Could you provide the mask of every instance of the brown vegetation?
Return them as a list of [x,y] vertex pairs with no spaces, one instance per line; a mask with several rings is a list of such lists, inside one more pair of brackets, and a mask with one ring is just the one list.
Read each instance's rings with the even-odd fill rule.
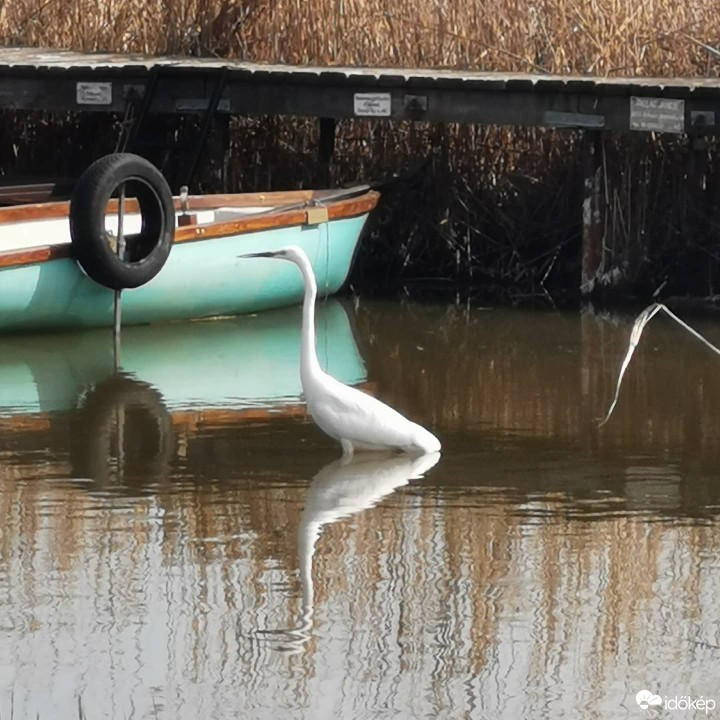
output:
[[94,51],[216,55],[272,62],[421,67],[449,67],[486,70],[505,70],[606,75],[717,76],[720,67],[703,43],[712,46],[720,35],[720,19],[715,4],[701,0],[679,3],[655,0],[632,4],[619,0],[548,0],[514,4],[505,0],[437,0],[431,3],[391,2],[384,0],[280,0],[245,3],[227,0],[72,0],[12,0],[0,8],[0,33],[6,44]]

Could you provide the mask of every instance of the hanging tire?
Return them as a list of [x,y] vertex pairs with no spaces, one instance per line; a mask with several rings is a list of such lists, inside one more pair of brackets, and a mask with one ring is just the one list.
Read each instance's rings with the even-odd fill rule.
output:
[[[73,192],[70,205],[70,231],[74,255],[86,274],[100,284],[115,290],[138,287],[148,282],[161,270],[169,255],[174,238],[175,216],[171,192],[167,182],[160,171],[146,159],[130,153],[119,153],[105,156],[93,163],[81,176]],[[125,236],[126,247],[123,259],[119,257],[105,226],[107,203],[124,183],[127,198],[136,197],[141,217],[141,228],[139,233]]]

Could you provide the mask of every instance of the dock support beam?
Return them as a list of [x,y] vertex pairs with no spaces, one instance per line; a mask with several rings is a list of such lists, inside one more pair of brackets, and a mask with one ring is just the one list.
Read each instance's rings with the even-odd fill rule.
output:
[[582,295],[589,295],[594,292],[603,263],[604,222],[602,202],[602,137],[600,131],[585,131],[582,142],[583,190],[581,279],[580,289]]
[[207,178],[211,183],[212,192],[229,193],[229,169],[231,156],[230,143],[230,116],[226,114],[218,114],[215,119],[212,131],[207,139]]
[[317,183],[322,188],[329,188],[331,183],[331,163],[334,152],[335,141],[336,123],[335,118],[322,117],[319,121],[319,137],[318,160]]

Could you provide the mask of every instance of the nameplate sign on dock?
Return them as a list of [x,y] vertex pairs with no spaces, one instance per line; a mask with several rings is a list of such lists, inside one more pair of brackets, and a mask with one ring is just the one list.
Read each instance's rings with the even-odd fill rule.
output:
[[77,82],[76,87],[76,102],[80,105],[112,105],[112,83],[108,82]]
[[391,93],[354,93],[354,115],[364,117],[387,117],[391,116]]
[[653,131],[676,133],[683,133],[685,128],[685,101],[680,99],[640,97],[632,96],[630,106],[630,130]]

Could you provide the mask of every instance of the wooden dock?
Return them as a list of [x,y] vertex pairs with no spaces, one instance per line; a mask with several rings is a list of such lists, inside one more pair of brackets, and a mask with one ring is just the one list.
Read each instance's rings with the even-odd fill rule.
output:
[[[236,60],[188,57],[176,58],[0,47],[0,110],[126,113],[132,107],[134,119],[124,149],[136,151],[137,140],[153,135],[143,124],[151,116],[200,114],[203,118],[186,170],[188,186],[201,157],[202,148],[213,121],[219,116],[283,115],[319,118],[318,163],[327,169],[333,152],[336,122],[350,117],[384,121],[416,121],[574,129],[584,131],[584,188],[581,292],[592,293],[602,267],[603,242],[600,141],[602,131],[632,131],[689,135],[694,146],[702,146],[702,136],[716,135],[720,126],[720,79],[608,78],[562,75],[383,68],[306,67],[250,63]],[[329,176],[320,169],[319,178]]]
[[556,75],[386,68],[304,67],[262,64],[211,58],[173,58],[15,48],[0,48],[0,109],[123,112],[128,102],[142,98],[153,83],[153,113],[205,112],[215,95],[220,77],[223,83],[215,112],[242,115],[288,115],[338,119],[360,117],[538,127],[652,131],[676,133],[715,134],[720,126],[720,79],[610,78]]

